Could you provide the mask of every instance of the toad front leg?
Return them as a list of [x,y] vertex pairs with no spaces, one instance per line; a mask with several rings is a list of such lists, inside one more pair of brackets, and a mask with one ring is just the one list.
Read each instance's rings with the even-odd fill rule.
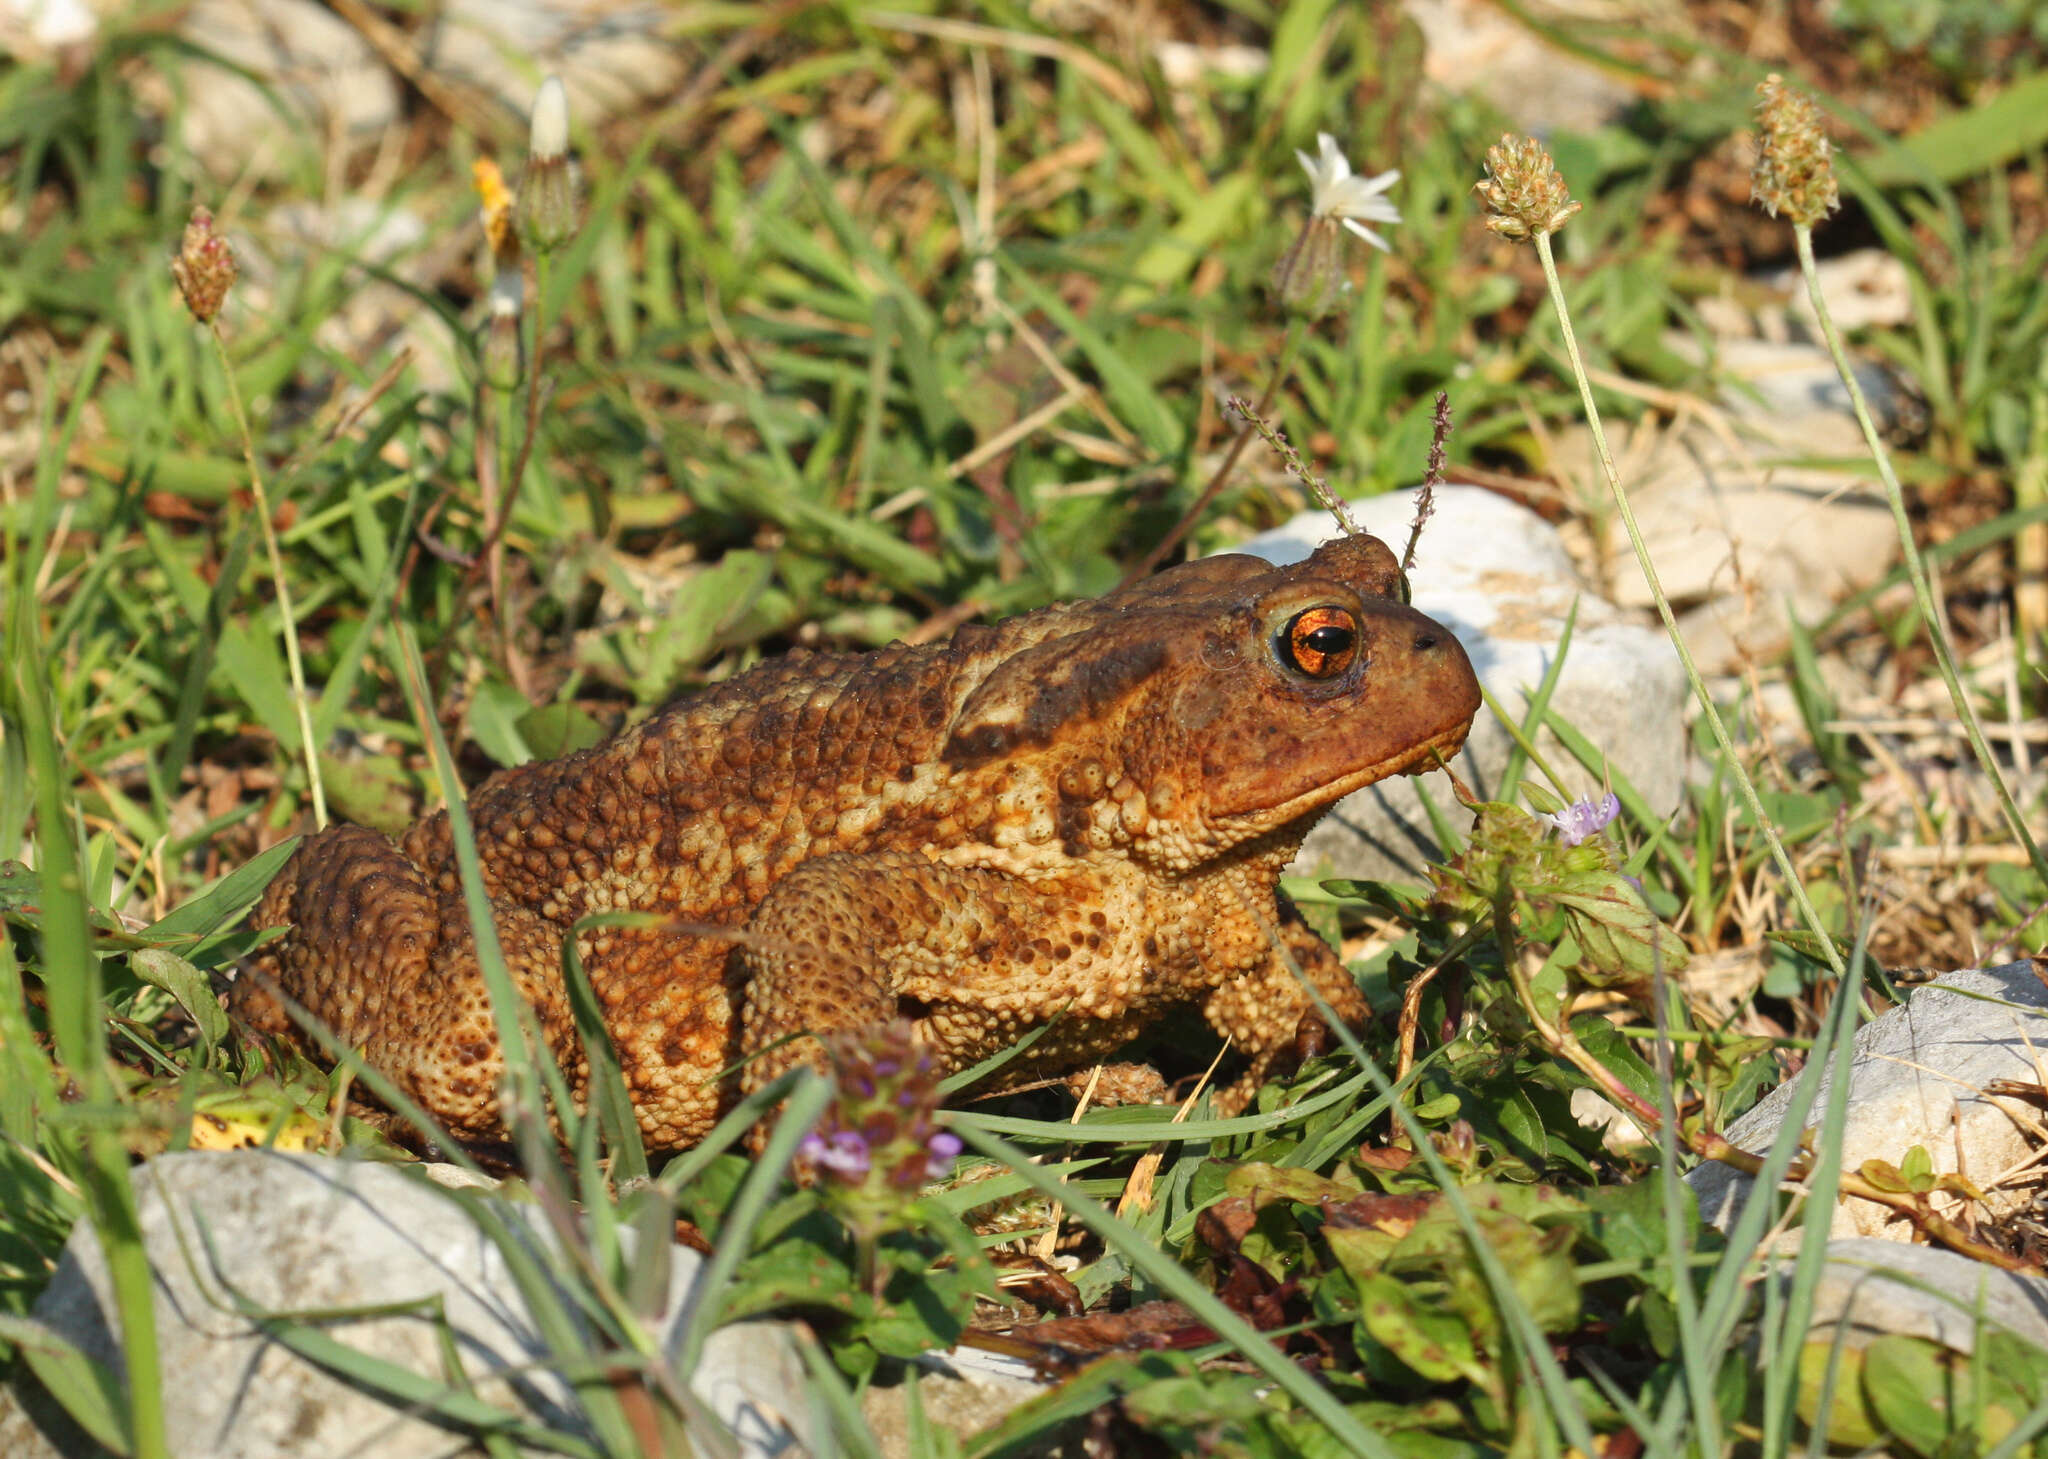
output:
[[1204,1019],[1251,1059],[1249,1065],[1231,1085],[1217,1093],[1215,1104],[1225,1114],[1243,1110],[1269,1076],[1286,1071],[1296,1059],[1331,1042],[1322,1014],[1302,986],[1305,979],[1346,1025],[1359,1029],[1370,1016],[1372,1009],[1338,956],[1283,899],[1278,920],[1271,928],[1280,943],[1257,971],[1219,984],[1204,1003]]

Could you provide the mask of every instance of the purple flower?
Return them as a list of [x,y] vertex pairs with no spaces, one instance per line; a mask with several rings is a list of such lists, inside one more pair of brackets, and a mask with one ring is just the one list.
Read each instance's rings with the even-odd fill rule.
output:
[[1576,846],[1618,818],[1621,808],[1618,797],[1611,792],[1601,797],[1575,802],[1559,812],[1543,814],[1540,818],[1555,826],[1568,847]]
[[826,1137],[814,1132],[806,1136],[799,1146],[799,1154],[821,1168],[831,1171],[849,1181],[858,1181],[864,1178],[870,1166],[871,1154],[867,1140],[858,1131],[838,1130]]
[[941,1131],[932,1136],[926,1147],[929,1158],[926,1170],[926,1179],[939,1180],[946,1176],[963,1147],[960,1137],[948,1131]]

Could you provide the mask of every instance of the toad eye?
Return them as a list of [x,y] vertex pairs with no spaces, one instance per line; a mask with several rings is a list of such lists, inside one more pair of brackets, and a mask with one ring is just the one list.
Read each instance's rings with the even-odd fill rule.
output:
[[1347,671],[1356,657],[1359,634],[1357,618],[1343,607],[1321,606],[1305,610],[1291,618],[1275,639],[1275,648],[1282,665],[1312,680],[1329,680]]

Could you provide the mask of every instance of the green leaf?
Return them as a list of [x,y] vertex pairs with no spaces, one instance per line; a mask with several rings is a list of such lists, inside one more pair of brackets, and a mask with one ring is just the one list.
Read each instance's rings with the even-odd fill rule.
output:
[[0,914],[33,910],[41,905],[41,882],[36,873],[23,862],[11,861],[0,861]]
[[1342,1201],[1351,1199],[1361,1194],[1357,1185],[1348,1186],[1302,1169],[1258,1162],[1251,1162],[1232,1168],[1224,1183],[1229,1195],[1250,1197],[1259,1205],[1278,1198],[1316,1207],[1324,1198]]
[[131,955],[129,962],[130,968],[140,980],[169,994],[193,1022],[205,1047],[210,1048],[220,1043],[228,1033],[228,1018],[213,990],[207,974],[184,959],[162,948],[143,948]]
[[1999,169],[2048,142],[2048,72],[2040,72],[2016,82],[1968,110],[1942,118],[1911,137],[1888,146],[1861,162],[1870,181],[1882,189],[1928,182],[1951,183]]
[[420,778],[393,754],[344,759],[323,753],[319,757],[323,780],[330,803],[339,818],[389,835],[403,831],[416,817],[422,791]]
[[122,1378],[107,1365],[93,1359],[63,1337],[38,1323],[10,1315],[0,1315],[0,1338],[14,1345],[40,1384],[73,1422],[110,1453],[124,1457],[130,1454],[128,1407]]
[[516,729],[536,758],[553,759],[600,744],[607,736],[607,731],[598,721],[573,703],[559,703],[533,707],[517,721]]
[[501,767],[511,767],[527,763],[537,757],[524,738],[520,723],[533,707],[525,695],[508,682],[493,678],[480,682],[471,698],[465,718],[465,729],[470,739]]
[[1889,1434],[1926,1459],[1939,1459],[1957,1423],[1958,1414],[1972,1412],[1974,1404],[1962,1402],[1952,1387],[1968,1384],[1967,1360],[1930,1340],[1894,1334],[1871,1341],[1862,1351],[1862,1393],[1873,1414]]
[[297,847],[301,838],[292,837],[262,852],[143,930],[139,939],[151,944],[171,944],[190,940],[195,942],[240,919],[252,908],[275,875]]
[[288,756],[300,754],[300,733],[283,658],[273,635],[253,632],[244,621],[236,620],[223,625],[219,638],[216,659],[218,669],[226,675],[235,693]]
[[1480,1360],[1469,1328],[1463,1317],[1428,1310],[1413,1298],[1406,1284],[1394,1276],[1379,1272],[1359,1283],[1359,1321],[1369,1335],[1419,1375],[1432,1382],[1449,1382],[1462,1379],[1485,1385],[1489,1375]]

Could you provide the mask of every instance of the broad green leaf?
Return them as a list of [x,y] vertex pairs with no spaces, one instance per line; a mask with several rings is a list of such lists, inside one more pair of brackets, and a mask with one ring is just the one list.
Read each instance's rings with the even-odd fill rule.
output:
[[1391,1275],[1376,1273],[1359,1283],[1359,1320],[1369,1335],[1422,1377],[1433,1382],[1451,1382],[1462,1378],[1483,1385],[1489,1381],[1465,1319],[1453,1314],[1431,1311],[1415,1300],[1406,1284]]
[[2001,168],[2048,142],[2048,72],[2039,72],[2016,82],[1969,109],[1948,116],[1862,160],[1862,166],[1871,182],[1882,189],[1928,182],[1953,183]]
[[214,993],[207,974],[184,959],[162,948],[143,948],[135,952],[129,960],[131,969],[140,980],[169,994],[192,1021],[205,1047],[217,1045],[228,1033],[228,1017]]
[[112,1454],[125,1457],[131,1453],[127,1400],[121,1376],[42,1324],[9,1315],[0,1315],[0,1339],[12,1344],[48,1394],[81,1429]]

